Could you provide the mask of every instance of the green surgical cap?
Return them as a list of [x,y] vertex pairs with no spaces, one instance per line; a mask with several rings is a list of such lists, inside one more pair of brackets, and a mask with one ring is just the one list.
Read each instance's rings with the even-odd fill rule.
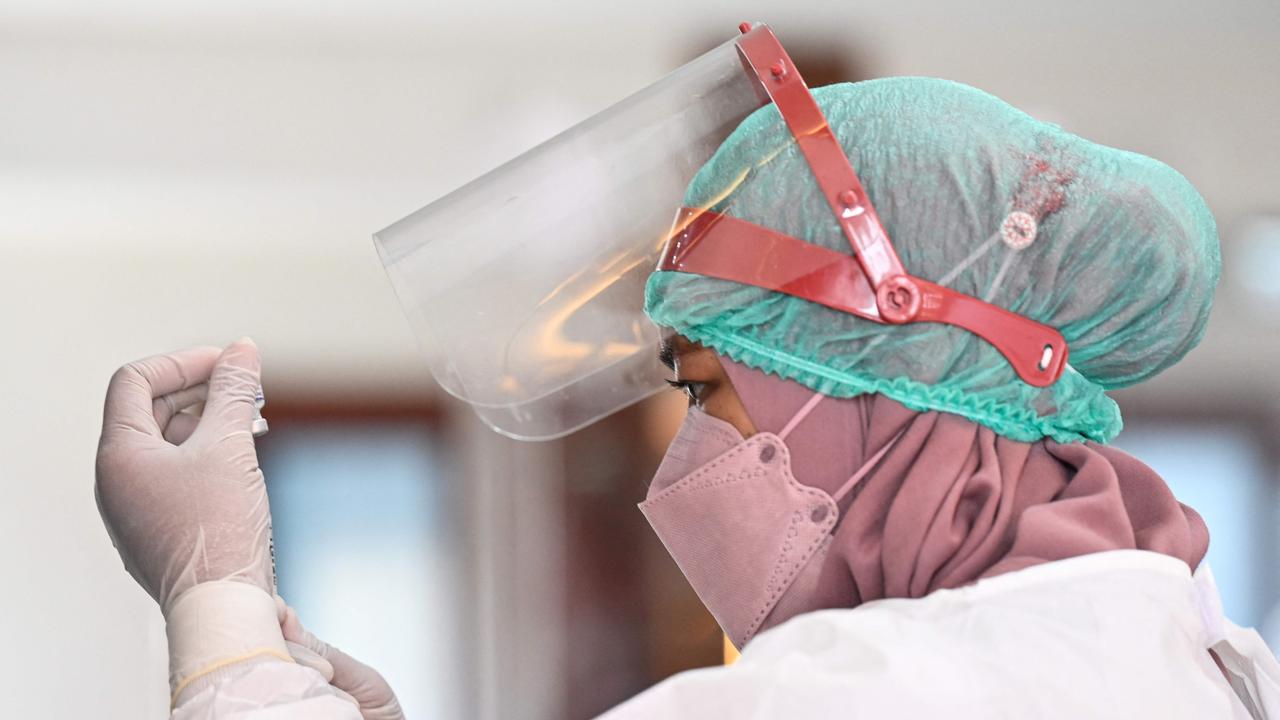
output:
[[[692,274],[660,271],[648,278],[645,308],[652,320],[737,361],[838,398],[878,392],[919,411],[937,410],[961,415],[1015,440],[1110,441],[1123,427],[1118,407],[1104,391],[1141,382],[1174,364],[1202,339],[1220,269],[1216,225],[1203,199],[1181,174],[1152,158],[1095,144],[1028,116],[995,97],[962,84],[930,78],[891,78],[822,87],[812,92],[863,183],[907,271],[1058,329],[1070,345],[1069,365],[1055,385],[1039,389],[1020,380],[1001,354],[980,338],[956,327],[931,322],[896,326],[876,323],[776,292]],[[684,197],[686,206],[713,209],[840,252],[852,253],[777,107],[769,104],[747,118],[697,174]]]

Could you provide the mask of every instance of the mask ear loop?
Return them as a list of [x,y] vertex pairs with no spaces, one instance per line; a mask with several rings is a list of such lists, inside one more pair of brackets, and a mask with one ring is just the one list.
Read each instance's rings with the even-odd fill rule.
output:
[[839,504],[869,472],[875,468],[887,453],[893,447],[906,431],[905,426],[882,447],[839,488],[832,496],[834,501]]
[[821,393],[815,393],[796,413],[777,434],[779,438],[785,441],[786,437],[799,425],[826,396]]
[[[831,497],[838,505],[870,471],[874,469],[888,452],[893,447],[906,431],[905,426],[859,468]],[[786,437],[807,417],[826,396],[821,393],[815,393],[795,414],[777,434],[779,438],[785,441]]]

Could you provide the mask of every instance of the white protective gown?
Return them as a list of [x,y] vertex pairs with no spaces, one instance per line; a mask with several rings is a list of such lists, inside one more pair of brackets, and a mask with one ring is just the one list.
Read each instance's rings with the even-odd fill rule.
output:
[[[738,718],[1125,718],[1247,718],[1280,720],[1280,665],[1255,631],[1238,627],[1223,617],[1218,591],[1206,565],[1193,576],[1181,560],[1151,552],[1123,550],[1048,563],[913,600],[881,600],[853,609],[819,611],[800,616],[756,637],[734,666],[692,671],[675,676],[605,714],[604,720]],[[319,673],[277,661],[229,674],[182,704],[173,720],[360,720],[355,708],[332,701]],[[1213,648],[1231,677],[1229,683],[1206,650]]]

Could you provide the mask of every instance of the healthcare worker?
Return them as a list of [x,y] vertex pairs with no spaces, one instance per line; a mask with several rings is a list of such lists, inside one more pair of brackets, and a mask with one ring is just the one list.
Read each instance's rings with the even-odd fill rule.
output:
[[[1205,203],[1181,175],[1152,159],[1090,143],[961,84],[922,78],[894,78],[808,90],[767,28],[746,26],[732,56],[767,100],[726,128],[683,191],[676,223],[645,270],[644,313],[666,330],[661,355],[691,407],[640,508],[743,658],[735,665],[680,674],[610,712],[609,718],[806,717],[1280,718],[1280,666],[1256,633],[1226,620],[1205,558],[1209,531],[1148,466],[1106,445],[1121,429],[1119,409],[1103,391],[1143,381],[1180,360],[1202,337],[1219,268],[1216,228]],[[99,455],[97,492],[103,516],[129,571],[160,604],[168,623],[175,718],[402,718],[393,693],[377,673],[309,635],[273,591],[269,510],[250,432],[260,363],[253,343],[240,341],[223,350],[202,347],[127,365],[111,381]],[[509,351],[496,359],[479,352],[472,366],[433,359],[441,384],[465,399],[506,392],[507,405],[476,401],[478,413],[498,430],[516,436],[556,435],[636,396],[610,391],[646,382],[624,334],[649,329],[620,321],[619,295],[606,293],[637,265],[617,251],[584,266],[564,261],[575,243],[560,238],[555,262],[565,274],[536,306],[489,326],[460,322]],[[474,187],[380,235],[380,250],[411,317],[437,340],[450,331],[433,321],[422,273],[461,275],[458,257],[411,239],[427,226],[457,220],[459,203],[493,201]],[[557,384],[554,399],[529,390],[557,372],[589,378],[581,394]],[[601,296],[610,329],[589,339],[602,325],[573,318]],[[467,251],[490,267],[496,256],[472,244]],[[624,371],[606,385],[598,377],[616,364]],[[471,302],[496,302],[486,287]],[[182,411],[204,400],[202,415]]]

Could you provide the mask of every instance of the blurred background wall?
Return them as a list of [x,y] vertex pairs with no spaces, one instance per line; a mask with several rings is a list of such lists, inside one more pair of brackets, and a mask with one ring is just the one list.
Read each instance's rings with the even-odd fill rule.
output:
[[411,717],[587,717],[679,669],[718,661],[719,635],[633,507],[679,419],[682,401],[670,393],[556,444],[524,445],[495,437],[433,387],[373,250],[371,234],[459,184],[649,83],[755,18],[770,22],[812,81],[922,73],[970,83],[1093,140],[1153,155],[1181,170],[1207,196],[1223,231],[1224,281],[1205,343],[1180,366],[1119,398],[1130,426],[1119,441],[1164,472],[1184,499],[1204,510],[1216,535],[1211,556],[1235,618],[1263,625],[1277,600],[1277,419],[1280,406],[1280,138],[1280,6],[1272,0],[1033,3],[1012,0],[857,2],[450,3],[212,2],[10,0],[0,5],[0,460],[0,547],[6,571],[0,617],[0,681],[11,717],[158,719],[166,716],[165,648],[160,614],[119,566],[92,500],[93,460],[103,392],[111,370],[128,360],[187,345],[253,336],[263,348],[272,432],[260,445],[280,532],[281,588],[317,632],[383,670],[399,690]]

